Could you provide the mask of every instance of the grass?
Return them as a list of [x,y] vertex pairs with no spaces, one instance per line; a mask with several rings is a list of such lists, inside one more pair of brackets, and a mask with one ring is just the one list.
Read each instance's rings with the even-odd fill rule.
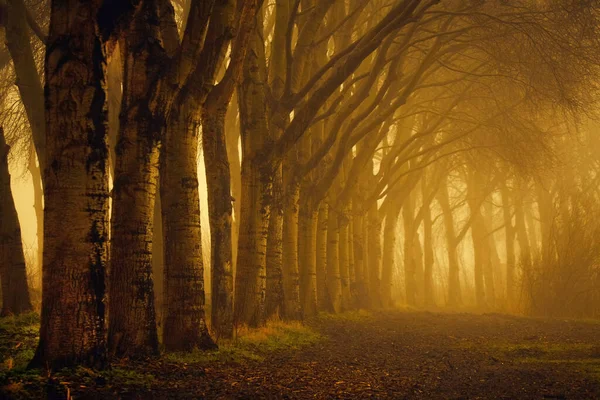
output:
[[29,313],[16,316],[11,316],[0,318],[0,375],[12,370],[21,371],[25,369],[28,363],[33,357],[39,334],[39,315],[35,313]]
[[470,349],[478,351],[486,351],[496,358],[505,361],[509,361],[526,364],[560,364],[569,365],[585,372],[594,379],[600,382],[600,345],[587,343],[496,343],[470,343],[458,345],[457,348]]
[[[15,317],[0,318],[0,398],[2,392],[13,398],[41,398],[50,385],[62,396],[67,396],[74,390],[104,387],[122,390],[148,391],[160,383],[160,378],[154,375],[152,369],[143,364],[135,363],[113,364],[111,368],[101,371],[80,367],[55,371],[50,375],[41,370],[28,370],[26,366],[33,356],[38,341],[39,319],[37,314],[32,313]],[[324,339],[311,328],[298,323],[286,323],[274,321],[259,329],[242,329],[237,331],[237,339],[221,342],[218,350],[209,352],[196,350],[188,353],[165,353],[162,359],[180,364],[184,370],[187,364],[208,364],[216,362],[230,362],[239,363],[264,360],[269,353],[299,349]]]
[[206,364],[214,362],[227,362],[262,361],[269,353],[286,350],[296,350],[320,341],[322,337],[309,327],[298,323],[285,323],[277,321],[271,321],[265,327],[254,329],[243,328],[237,332],[237,338],[233,340],[221,341],[218,350],[208,351],[195,350],[191,352],[179,353],[166,353],[165,358],[171,361],[188,364]]

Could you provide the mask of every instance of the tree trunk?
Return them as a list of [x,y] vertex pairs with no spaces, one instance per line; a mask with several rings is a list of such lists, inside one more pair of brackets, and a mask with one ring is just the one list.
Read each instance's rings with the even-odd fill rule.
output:
[[317,234],[316,243],[316,273],[317,295],[317,305],[319,311],[332,311],[332,310],[327,299],[327,262],[328,212],[328,208],[326,204],[321,203],[318,214]]
[[[549,190],[540,182],[535,182],[535,188],[539,213],[539,219],[541,235],[541,248],[540,252],[542,260],[550,260],[554,258],[551,241],[552,222],[555,218],[553,206],[553,193]],[[518,201],[515,197],[513,201]]]
[[494,307],[496,302],[495,277],[495,273],[499,270],[500,264],[500,259],[497,248],[494,233],[493,203],[487,201],[484,205],[484,215],[483,213],[486,236],[486,244],[488,251],[488,261],[484,268],[484,278],[487,304],[492,307]]
[[240,112],[240,122],[242,141],[242,163],[241,167],[242,193],[240,216],[240,227],[236,275],[235,280],[234,325],[246,325],[257,326],[264,323],[264,308],[266,284],[266,253],[270,208],[271,202],[273,173],[276,169],[264,156],[265,145],[272,142],[269,129],[266,89],[267,81],[263,39],[258,31],[262,31],[262,21],[260,17],[255,31],[251,36],[245,62],[242,81],[238,88],[238,97]]
[[515,306],[516,299],[515,264],[515,229],[512,221],[511,196],[506,181],[501,187],[504,223],[505,227],[505,240],[506,262],[506,294],[507,304],[510,310]]
[[38,158],[41,172],[46,169],[46,127],[44,103],[44,95],[41,80],[36,65],[30,39],[30,32],[28,28],[26,6],[23,0],[8,0],[5,9],[7,13],[5,17],[6,23],[5,29],[6,45],[10,53],[17,78],[16,83],[31,128],[33,141]]
[[283,202],[283,235],[282,239],[283,243],[283,278],[285,305],[285,318],[289,320],[299,320],[302,316],[302,312],[300,296],[300,282],[298,252],[299,203],[300,189],[297,183],[285,179],[290,176],[286,172],[286,163],[284,160],[284,182],[285,192]]
[[424,305],[427,307],[435,307],[433,272],[434,260],[434,246],[432,230],[432,223],[430,206],[428,204],[424,211],[424,216],[423,221],[424,227],[423,242],[424,264],[424,285],[423,289]]
[[333,312],[339,313],[342,309],[342,286],[340,272],[339,245],[340,241],[340,232],[338,223],[340,216],[332,207],[328,205],[327,250],[327,276],[326,280],[327,292],[327,297]]
[[300,276],[301,300],[302,309],[304,318],[315,316],[317,313],[317,296],[316,263],[317,230],[318,220],[318,211],[313,209],[309,204],[303,204],[301,208],[300,214],[298,250],[301,256],[300,257],[302,267]]
[[369,305],[372,307],[379,308],[382,306],[380,286],[381,286],[380,278],[380,274],[382,259],[381,236],[382,224],[377,206],[377,202],[375,202],[368,212],[367,221],[368,233],[367,237],[369,250],[367,255],[369,255],[367,264],[369,277]]
[[82,364],[95,367],[103,367],[106,361],[105,328],[105,271],[108,253],[108,220],[109,200],[108,181],[107,114],[105,100],[105,57],[96,22],[99,2],[52,2],[50,27],[45,64],[46,82],[45,97],[47,168],[44,169],[45,211],[41,326],[39,344],[30,366],[56,370],[62,367]]
[[462,305],[459,271],[459,267],[457,250],[457,246],[453,215],[450,206],[447,182],[443,181],[440,189],[437,194],[438,201],[442,210],[446,235],[447,248],[448,254],[448,269],[449,273],[448,284],[448,297],[447,302],[448,306],[453,307]]
[[341,221],[338,222],[339,226],[339,264],[341,285],[342,303],[342,310],[348,310],[352,308],[352,299],[350,290],[349,271],[349,223],[347,215],[346,217],[347,212],[344,212],[341,217]]
[[527,268],[531,266],[531,253],[529,239],[525,222],[525,217],[523,205],[523,197],[518,193],[514,193],[515,221],[515,228],[516,236],[520,251],[520,260],[523,268]]
[[431,204],[431,198],[428,200],[427,184],[429,180],[423,179],[422,183],[423,215],[423,248],[424,258],[423,256],[424,270],[423,295],[425,307],[435,307],[433,272],[434,260],[434,246],[432,229]]
[[273,182],[273,199],[269,221],[269,229],[267,247],[266,274],[266,317],[270,318],[274,316],[285,317],[285,306],[283,260],[283,187],[281,167],[278,167]]
[[352,303],[359,308],[364,308],[366,305],[366,293],[365,262],[365,245],[367,241],[364,235],[365,216],[359,214],[360,211],[356,209],[359,200],[355,198],[353,201],[353,208],[352,223],[353,233],[352,237],[354,261],[354,284],[350,286],[352,297]]
[[415,248],[416,231],[414,221],[413,196],[409,194],[409,197],[402,207],[402,211],[404,227],[404,259],[405,279],[406,303],[410,306],[415,306],[417,301],[416,263],[417,264]]
[[392,292],[393,283],[392,281],[395,262],[395,255],[397,242],[396,229],[401,208],[400,203],[390,202],[387,208],[384,230],[384,238],[383,253],[382,268],[381,289],[382,303],[383,307],[388,308],[393,307]]
[[352,216],[350,212],[351,207],[348,207],[345,213],[345,219],[349,219],[347,227],[347,247],[346,266],[345,270],[347,275],[349,299],[348,307],[354,309],[357,305],[357,285],[356,281],[355,248],[355,224]]
[[165,259],[164,278],[164,307],[163,344],[168,351],[188,351],[194,348],[207,349],[214,348],[215,344],[209,336],[205,318],[204,262],[202,251],[202,237],[200,204],[197,173],[199,120],[198,107],[189,97],[184,104],[176,102],[173,106],[165,137],[161,165],[160,180]]
[[370,278],[369,269],[370,253],[369,238],[368,217],[367,210],[364,210],[362,217],[363,221],[362,226],[362,235],[363,243],[362,241],[363,253],[363,270],[362,299],[361,303],[362,307],[367,309],[371,307],[370,300]]
[[416,292],[416,305],[421,306],[424,304],[423,295],[424,278],[423,263],[423,251],[420,236],[417,230],[415,233],[414,248],[415,270]]
[[3,221],[0,225],[0,282],[2,286],[2,309],[0,313],[2,316],[27,312],[32,310],[27,281],[27,275],[20,228],[18,217],[11,189],[8,161],[8,156],[10,148],[6,143],[2,127],[0,127],[0,221]]
[[[269,199],[272,187],[269,179],[261,173],[261,167],[245,157],[242,162],[242,199],[237,269],[235,283],[234,325],[246,324],[252,326],[258,326],[264,323],[264,307],[266,284],[266,251],[270,210]],[[246,129],[242,121],[242,132]]]
[[110,167],[110,173],[114,180],[114,175],[116,159],[115,149],[116,147],[120,121],[119,118],[121,108],[122,90],[122,85],[123,79],[122,72],[123,66],[121,54],[121,50],[117,44],[110,57],[107,68],[107,92],[108,114],[109,135],[108,136]]
[[540,250],[539,245],[540,241],[538,237],[536,226],[536,218],[534,218],[534,212],[531,205],[535,201],[528,194],[526,197],[526,203],[527,203],[524,207],[525,218],[526,222],[526,227],[529,234],[530,247],[532,255],[538,256],[540,254]]
[[162,205],[160,193],[160,184],[156,196],[154,212],[154,220],[153,225],[154,231],[152,247],[152,268],[154,287],[154,297],[158,332],[160,337],[162,337],[162,329],[164,325],[164,269],[165,265],[164,240],[164,236],[162,224]]
[[28,168],[31,174],[33,187],[34,199],[34,209],[36,217],[37,255],[37,265],[41,273],[42,268],[43,254],[43,236],[44,228],[43,215],[44,213],[43,200],[44,202],[43,193],[42,177],[41,172],[40,165],[36,165],[36,156],[35,151],[32,151],[30,155]]
[[[143,132],[150,128],[141,124],[127,122],[122,125],[117,156],[115,185],[113,191],[111,255],[110,271],[109,346],[110,351],[117,356],[144,356],[158,354],[158,342],[154,303],[154,290],[152,276],[152,251],[155,195],[158,177],[158,148],[153,143],[148,143],[142,138],[135,139],[139,132]],[[143,157],[135,157],[139,152],[148,147],[152,150]]]
[[[148,40],[155,12],[150,3],[145,3],[134,23],[135,27],[122,42],[124,46],[123,93],[121,107],[119,133],[115,150],[116,158],[113,193],[111,229],[111,251],[109,291],[110,302],[108,339],[109,351],[117,357],[144,357],[158,354],[158,339],[154,301],[154,285],[152,277],[152,249],[155,199],[158,181],[159,141],[163,133],[162,115],[153,115],[150,103],[157,75],[153,58],[162,51],[159,40]],[[162,205],[165,213],[168,206],[165,200]],[[168,254],[165,246],[165,260],[168,264]]]
[[[16,85],[23,103],[32,134],[34,150],[29,158],[29,170],[32,176],[34,192],[34,207],[36,215],[37,233],[37,263],[41,272],[43,256],[43,194],[42,173],[46,166],[46,146],[44,98],[41,80],[37,69],[31,44],[27,20],[27,9],[23,0],[8,0],[6,6],[5,43],[12,58],[16,76]],[[39,165],[36,165],[36,155]]]
[[225,116],[226,110],[219,110],[209,109],[205,107],[202,111],[202,141],[207,180],[209,213],[211,237],[211,285],[212,311],[211,315],[212,329],[216,337],[232,338],[233,334],[233,275],[232,232],[232,200],[230,185],[230,174],[225,137]]
[[481,194],[477,187],[478,183],[474,177],[467,177],[467,188],[468,186],[467,200],[470,211],[472,243],[473,243],[474,267],[474,282],[476,303],[478,307],[482,308],[486,307],[485,299],[484,282],[483,272],[487,263],[489,263],[489,258],[487,252],[485,227],[480,208],[481,202]]
[[239,143],[240,133],[239,121],[237,117],[238,112],[237,97],[238,96],[234,95],[227,111],[225,124],[225,128],[227,151],[227,155],[230,167],[231,196],[233,203],[232,241],[232,255],[233,271],[236,267],[240,219],[240,207],[242,195],[241,190],[241,169]]

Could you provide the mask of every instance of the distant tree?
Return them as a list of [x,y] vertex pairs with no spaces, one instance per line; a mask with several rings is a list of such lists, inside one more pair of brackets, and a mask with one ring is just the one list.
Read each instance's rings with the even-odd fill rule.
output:
[[6,142],[3,128],[0,127],[0,244],[0,282],[2,289],[2,310],[0,314],[5,315],[18,314],[32,310],[27,281],[27,275],[21,235],[21,231],[11,187],[10,177],[8,165],[8,157],[10,149]]

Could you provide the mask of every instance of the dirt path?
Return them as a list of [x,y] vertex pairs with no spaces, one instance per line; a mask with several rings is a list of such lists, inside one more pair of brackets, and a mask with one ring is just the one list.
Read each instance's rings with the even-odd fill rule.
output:
[[81,391],[85,398],[115,398],[115,394],[123,398],[157,399],[170,398],[308,398],[481,399],[600,399],[600,323],[537,320],[499,315],[446,314],[418,312],[388,312],[357,316],[324,318],[312,324],[324,336],[323,340],[297,351],[281,351],[268,355],[263,361],[248,361],[240,364],[228,362],[205,365],[188,365],[184,368],[163,360],[143,368],[158,379],[143,393],[112,388],[112,395],[102,389],[91,392]]
[[375,314],[358,318],[333,318],[317,322],[314,327],[325,336],[324,340],[301,351],[273,354],[261,362],[250,362],[243,365],[218,365],[192,372],[186,377],[180,376],[181,371],[176,371],[176,376],[162,375],[166,381],[177,382],[177,386],[154,395],[177,398],[182,394],[220,398],[395,398],[453,399],[500,398],[513,399],[536,398],[600,399],[600,324],[594,323],[536,320],[498,315],[445,314],[396,312]]

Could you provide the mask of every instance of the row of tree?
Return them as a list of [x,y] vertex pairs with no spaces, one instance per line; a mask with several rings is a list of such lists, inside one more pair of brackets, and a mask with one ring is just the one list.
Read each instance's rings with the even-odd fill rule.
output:
[[[585,111],[593,105],[597,67],[596,2],[533,1],[501,2],[414,0],[277,0],[269,2],[223,0],[176,2],[168,0],[51,2],[48,35],[25,0],[4,0],[0,6],[8,57],[12,62],[18,90],[31,130],[36,157],[28,164],[35,181],[40,250],[43,243],[42,316],[40,344],[32,365],[104,365],[107,352],[118,357],[144,357],[159,352],[152,258],[162,254],[162,340],[167,351],[215,347],[214,338],[229,338],[240,325],[258,326],[274,316],[296,321],[323,311],[336,312],[359,307],[392,306],[399,216],[403,217],[405,302],[433,306],[436,292],[433,201],[441,208],[447,240],[447,305],[462,304],[461,271],[457,248],[470,230],[474,249],[474,285],[478,304],[495,301],[499,252],[493,239],[495,216],[488,206],[500,187],[505,218],[507,299],[512,299],[516,290],[515,231],[522,262],[526,250],[522,236],[534,231],[523,227],[522,191],[509,189],[522,180],[505,171],[501,176],[481,163],[508,171],[536,167],[551,151],[554,130],[544,121]],[[202,233],[197,166],[200,142],[206,171],[210,236],[210,321],[206,321]],[[459,182],[469,209],[469,222],[457,228],[450,184]],[[45,44],[44,73],[36,65],[35,41]],[[23,287],[11,284],[6,295]]]

